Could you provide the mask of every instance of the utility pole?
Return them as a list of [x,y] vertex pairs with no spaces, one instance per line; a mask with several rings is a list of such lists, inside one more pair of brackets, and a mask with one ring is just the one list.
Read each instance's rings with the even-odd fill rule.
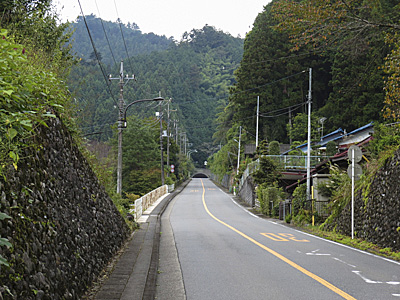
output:
[[185,157],[187,154],[187,136],[185,131],[184,133],[184,151]]
[[[173,99],[170,99],[167,104],[167,164],[168,168],[170,164],[169,161],[169,152],[170,134],[170,128],[169,130],[170,124],[170,101]],[[169,177],[169,170],[167,173],[167,177]]]
[[311,182],[310,166],[311,152],[311,110],[312,90],[312,68],[309,68],[309,82],[308,103],[308,130],[307,151],[307,200],[310,200]]
[[[292,128],[292,109],[293,108],[289,107],[289,127],[291,131]],[[292,145],[292,137],[290,136],[292,136],[290,133],[289,138],[289,144]]]
[[256,128],[256,150],[258,146],[258,139],[259,123],[259,96],[257,96],[257,113]]
[[242,126],[240,126],[239,129],[240,129],[239,134],[239,140],[238,151],[237,166],[237,176],[239,173],[240,159],[240,155],[241,139],[241,132]]
[[123,91],[125,83],[124,80],[125,78],[128,82],[131,79],[135,79],[134,75],[130,78],[127,74],[124,79],[123,61],[121,61],[121,64],[119,78],[112,78],[110,74],[109,80],[119,80],[120,92],[119,105],[118,110],[119,108],[118,129],[118,151],[117,174],[117,193],[121,195],[122,187],[122,137],[124,125],[124,112],[125,104],[123,96]]
[[[160,103],[159,113],[160,123],[160,140],[161,158],[161,182],[163,186],[165,184],[164,171],[164,166],[163,149],[163,135],[162,118],[162,103]],[[161,95],[161,92],[160,93]]]
[[[170,137],[171,133],[170,126],[170,112],[173,111],[177,111],[175,110],[170,110],[170,103],[172,100],[172,98],[170,98],[167,105],[167,165],[169,168],[170,164],[170,155],[169,151],[170,145]],[[169,171],[167,174],[167,177],[169,177]]]

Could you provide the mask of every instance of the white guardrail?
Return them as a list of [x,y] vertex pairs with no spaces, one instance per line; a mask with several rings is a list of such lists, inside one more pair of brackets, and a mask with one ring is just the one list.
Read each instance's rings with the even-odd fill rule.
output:
[[132,204],[130,206],[131,208],[129,212],[130,214],[134,215],[135,221],[139,220],[139,219],[148,208],[160,198],[166,194],[172,192],[174,189],[174,185],[164,185],[150,192],[138,199]]

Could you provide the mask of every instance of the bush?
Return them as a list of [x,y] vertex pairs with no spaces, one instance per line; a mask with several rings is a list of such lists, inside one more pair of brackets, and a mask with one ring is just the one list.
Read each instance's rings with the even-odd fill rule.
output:
[[400,144],[400,125],[390,126],[386,126],[382,124],[375,124],[374,127],[373,139],[369,143],[367,148],[370,152],[373,157],[376,158],[378,157],[380,153],[387,151],[389,149],[394,149],[394,150],[398,148]]
[[307,188],[306,184],[302,184],[295,189],[293,193],[292,206],[292,212],[295,217],[305,206],[306,200],[306,188]]
[[271,141],[273,142],[270,142],[269,147],[269,154],[272,155],[280,155],[280,149],[279,142],[275,141]]
[[[281,202],[285,195],[281,188],[278,188],[274,186],[264,186],[262,185],[258,187],[257,191],[257,195],[260,205],[260,211],[264,214],[272,216],[276,216],[279,215],[279,203]],[[272,206],[272,211],[271,209]]]

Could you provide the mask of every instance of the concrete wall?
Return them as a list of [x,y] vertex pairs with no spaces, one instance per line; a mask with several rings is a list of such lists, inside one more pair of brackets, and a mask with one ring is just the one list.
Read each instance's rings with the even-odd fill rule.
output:
[[254,179],[250,176],[248,176],[244,181],[238,194],[241,199],[249,205],[253,207],[255,206],[255,201],[256,197],[255,192],[255,186],[253,180]]
[[25,157],[16,172],[11,169],[6,181],[0,177],[0,210],[13,218],[0,221],[0,236],[9,239],[14,248],[9,249],[0,246],[0,254],[7,259],[10,266],[0,266],[0,299],[78,299],[120,247],[130,232],[118,211],[75,144],[69,133],[59,119],[53,119],[48,122],[49,127],[40,127],[35,138],[36,147],[26,150]]

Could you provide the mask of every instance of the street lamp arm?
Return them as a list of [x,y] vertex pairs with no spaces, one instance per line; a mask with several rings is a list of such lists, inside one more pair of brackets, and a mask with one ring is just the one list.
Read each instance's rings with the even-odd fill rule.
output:
[[165,99],[161,97],[155,97],[157,98],[149,99],[142,99],[133,101],[133,102],[126,106],[125,110],[124,111],[123,116],[124,128],[126,128],[126,115],[128,108],[137,103],[143,102],[154,101],[164,101]]

